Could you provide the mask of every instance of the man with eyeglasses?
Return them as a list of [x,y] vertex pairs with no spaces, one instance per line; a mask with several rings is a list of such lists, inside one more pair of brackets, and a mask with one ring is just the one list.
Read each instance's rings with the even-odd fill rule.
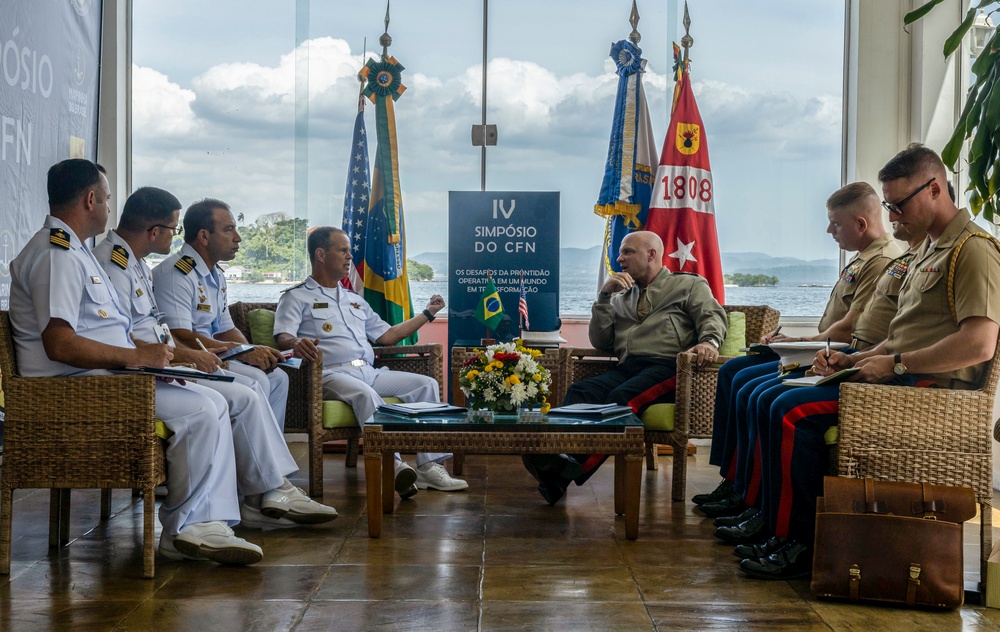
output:
[[[913,144],[892,158],[878,174],[890,219],[911,234],[928,233],[909,265],[907,276],[900,289],[897,312],[891,320],[885,340],[870,349],[854,354],[817,354],[812,370],[822,375],[853,366],[861,369],[852,379],[857,381],[905,386],[975,389],[981,386],[996,347],[1000,324],[1000,245],[973,222],[968,210],[959,209],[948,193],[946,168],[937,154],[921,144]],[[769,508],[769,524],[782,547],[756,559],[744,559],[739,565],[746,574],[763,579],[789,579],[810,573],[815,507],[826,468],[817,466],[826,456],[825,432],[836,423],[839,410],[839,387],[835,386],[810,387],[807,394],[788,391],[767,403],[773,445],[781,447],[769,459],[774,481],[782,481],[781,500]]]
[[[218,262],[232,260],[238,251],[241,240],[229,205],[218,199],[205,199],[189,206],[184,216],[184,244],[180,251],[165,259],[153,272],[156,301],[174,338],[191,348],[232,348],[249,342],[235,326],[228,310],[227,283]],[[229,362],[229,370],[255,379],[266,393],[275,417],[283,429],[288,395],[288,377],[283,371],[274,369],[283,358],[277,349],[257,344],[253,350]]]
[[[338,517],[335,509],[314,502],[286,478],[299,469],[285,443],[282,428],[276,420],[264,391],[255,379],[234,373],[222,372],[235,377],[235,382],[205,381],[203,385],[221,394],[228,404],[235,455],[237,489],[242,500],[240,510],[241,526],[255,528],[276,528],[327,522]],[[107,238],[96,247],[94,253],[132,318],[131,337],[139,345],[163,342],[171,345],[175,362],[191,362],[200,370],[210,373],[221,371],[218,356],[209,350],[193,349],[183,344],[174,345],[167,328],[161,323],[153,291],[152,273],[143,258],[152,253],[168,254],[173,236],[182,231],[178,226],[181,204],[170,192],[154,187],[142,187],[129,196],[124,204],[118,228],[108,232]],[[161,553],[172,557],[169,539],[161,541]],[[190,453],[188,460],[205,457]]]

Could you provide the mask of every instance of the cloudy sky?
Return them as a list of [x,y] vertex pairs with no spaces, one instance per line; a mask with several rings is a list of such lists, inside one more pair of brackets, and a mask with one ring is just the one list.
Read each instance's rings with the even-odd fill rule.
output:
[[[836,257],[836,248],[825,231],[825,197],[839,185],[844,0],[691,0],[693,79],[710,149],[721,250],[728,252],[758,252],[809,259]],[[296,3],[271,0],[137,1],[134,8],[133,186],[156,185],[172,190],[186,204],[208,195],[225,199],[250,220],[266,212],[295,213]],[[488,122],[499,125],[499,145],[488,149],[487,185],[490,190],[532,190],[561,192],[562,247],[586,248],[600,243],[604,222],[592,213],[602,179],[617,80],[608,54],[611,42],[628,37],[631,0],[491,0],[490,7]],[[391,9],[391,53],[404,66],[403,81],[408,89],[396,104],[400,168],[409,253],[447,250],[447,202],[449,190],[480,190],[480,148],[470,146],[470,128],[481,119],[482,4],[474,0],[394,0]],[[377,53],[385,10],[383,1],[312,0],[302,49],[308,60],[308,216],[311,224],[339,224],[358,89],[356,74],[366,58]],[[639,0],[641,47],[649,62],[644,81],[657,143],[662,143],[668,117],[671,39],[679,39],[674,0]],[[366,120],[374,140],[374,108],[368,106]]]

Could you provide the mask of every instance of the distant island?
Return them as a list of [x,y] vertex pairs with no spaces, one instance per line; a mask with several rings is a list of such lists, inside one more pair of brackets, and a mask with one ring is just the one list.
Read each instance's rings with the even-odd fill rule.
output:
[[735,273],[728,275],[724,275],[724,280],[725,284],[741,287],[771,287],[776,286],[779,282],[779,277],[762,274],[755,274]]

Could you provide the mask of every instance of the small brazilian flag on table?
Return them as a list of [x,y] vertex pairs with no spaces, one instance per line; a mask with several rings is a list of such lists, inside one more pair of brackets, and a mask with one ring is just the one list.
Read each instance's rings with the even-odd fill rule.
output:
[[479,301],[474,314],[475,318],[491,329],[495,329],[502,319],[503,313],[503,306],[494,283],[490,278],[487,282],[484,292]]

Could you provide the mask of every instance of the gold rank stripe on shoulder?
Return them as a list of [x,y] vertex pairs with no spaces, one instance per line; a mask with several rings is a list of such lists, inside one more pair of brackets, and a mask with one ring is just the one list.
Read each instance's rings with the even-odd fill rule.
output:
[[181,271],[185,275],[189,274],[195,267],[195,260],[190,256],[182,256],[174,265],[174,267]]
[[305,282],[304,281],[297,284],[283,290],[282,289],[280,293],[284,293],[304,286]]
[[110,258],[112,262],[123,270],[127,268],[129,257],[128,251],[122,245],[115,245],[112,250]]
[[51,244],[60,248],[68,250],[71,247],[69,234],[64,229],[56,227],[51,229],[49,240]]

